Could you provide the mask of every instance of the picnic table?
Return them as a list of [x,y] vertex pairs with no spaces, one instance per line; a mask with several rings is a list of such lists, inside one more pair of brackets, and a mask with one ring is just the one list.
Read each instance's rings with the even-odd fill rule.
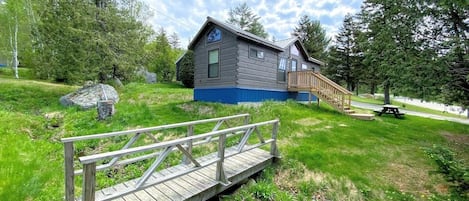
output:
[[392,114],[397,118],[401,118],[406,114],[399,112],[399,106],[392,105],[386,104],[388,105],[383,105],[383,106],[382,110],[374,111],[375,112],[380,116],[383,114]]

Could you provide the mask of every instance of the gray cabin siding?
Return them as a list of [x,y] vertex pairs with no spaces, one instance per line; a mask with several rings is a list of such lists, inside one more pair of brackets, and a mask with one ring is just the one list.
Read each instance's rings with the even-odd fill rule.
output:
[[[264,46],[260,46],[255,44],[249,43],[243,40],[239,40],[238,45],[238,87],[245,88],[259,89],[276,90],[286,90],[286,83],[278,82],[277,79],[277,74],[278,52]],[[253,58],[249,56],[250,47],[264,52],[264,59]]]
[[[222,33],[222,37],[221,41],[216,42],[212,43],[207,43],[207,34],[216,26],[212,26],[206,30],[194,48],[194,63],[196,67],[194,74],[194,88],[221,87],[234,87],[236,84],[237,70],[236,72],[237,56],[237,39],[235,35],[218,26],[217,27]],[[208,51],[215,49],[219,49],[219,63],[220,69],[218,78],[208,78]]]
[[[292,71],[291,64],[292,59],[298,60],[297,61],[297,71],[308,70],[313,70],[316,72],[318,72],[320,68],[320,66],[319,65],[307,60],[307,57],[306,59],[300,51],[300,54],[298,56],[296,55],[291,54],[290,48],[292,48],[292,46],[296,46],[297,49],[300,49],[299,45],[296,44],[298,43],[294,43],[286,48],[282,55],[284,57],[289,58],[288,61],[288,71]],[[306,64],[307,65],[307,69],[302,69],[302,64]]]

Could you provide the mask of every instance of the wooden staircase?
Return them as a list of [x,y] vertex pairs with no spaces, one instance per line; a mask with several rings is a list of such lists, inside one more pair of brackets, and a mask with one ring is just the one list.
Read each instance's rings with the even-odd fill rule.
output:
[[317,97],[317,98],[326,102],[337,110],[343,113],[351,116],[358,119],[368,120],[372,120],[375,116],[372,114],[361,114],[355,113],[355,111],[351,109],[351,99],[352,93],[346,89],[317,72],[309,71],[298,71],[294,72],[288,72],[288,91],[309,91]]

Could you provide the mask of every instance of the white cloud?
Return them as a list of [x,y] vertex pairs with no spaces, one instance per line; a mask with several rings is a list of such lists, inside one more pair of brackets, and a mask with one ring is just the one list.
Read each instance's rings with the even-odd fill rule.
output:
[[[246,2],[251,9],[261,17],[261,22],[264,26],[270,37],[274,36],[277,39],[282,39],[290,37],[290,34],[300,18],[304,14],[308,15],[314,19],[319,20],[326,30],[329,37],[334,36],[337,32],[342,23],[343,17],[348,13],[355,13],[359,11],[362,0],[248,0]],[[169,1],[161,0],[144,0],[150,7],[154,13],[153,17],[149,19],[149,23],[156,29],[162,27],[170,33],[175,32],[180,36],[182,47],[187,47],[189,39],[196,34],[208,16],[213,17],[221,21],[227,20],[229,10],[246,1],[244,0],[232,0],[228,1],[222,0],[196,0],[192,1],[176,0]]]

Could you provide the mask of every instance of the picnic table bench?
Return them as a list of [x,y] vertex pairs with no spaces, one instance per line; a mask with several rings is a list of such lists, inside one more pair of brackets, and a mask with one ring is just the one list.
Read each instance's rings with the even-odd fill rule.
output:
[[379,117],[380,116],[383,114],[392,114],[397,118],[403,118],[401,117],[405,115],[405,113],[401,113],[399,110],[399,106],[391,105],[387,104],[382,106],[384,107],[380,110],[375,111],[373,112],[377,113]]

